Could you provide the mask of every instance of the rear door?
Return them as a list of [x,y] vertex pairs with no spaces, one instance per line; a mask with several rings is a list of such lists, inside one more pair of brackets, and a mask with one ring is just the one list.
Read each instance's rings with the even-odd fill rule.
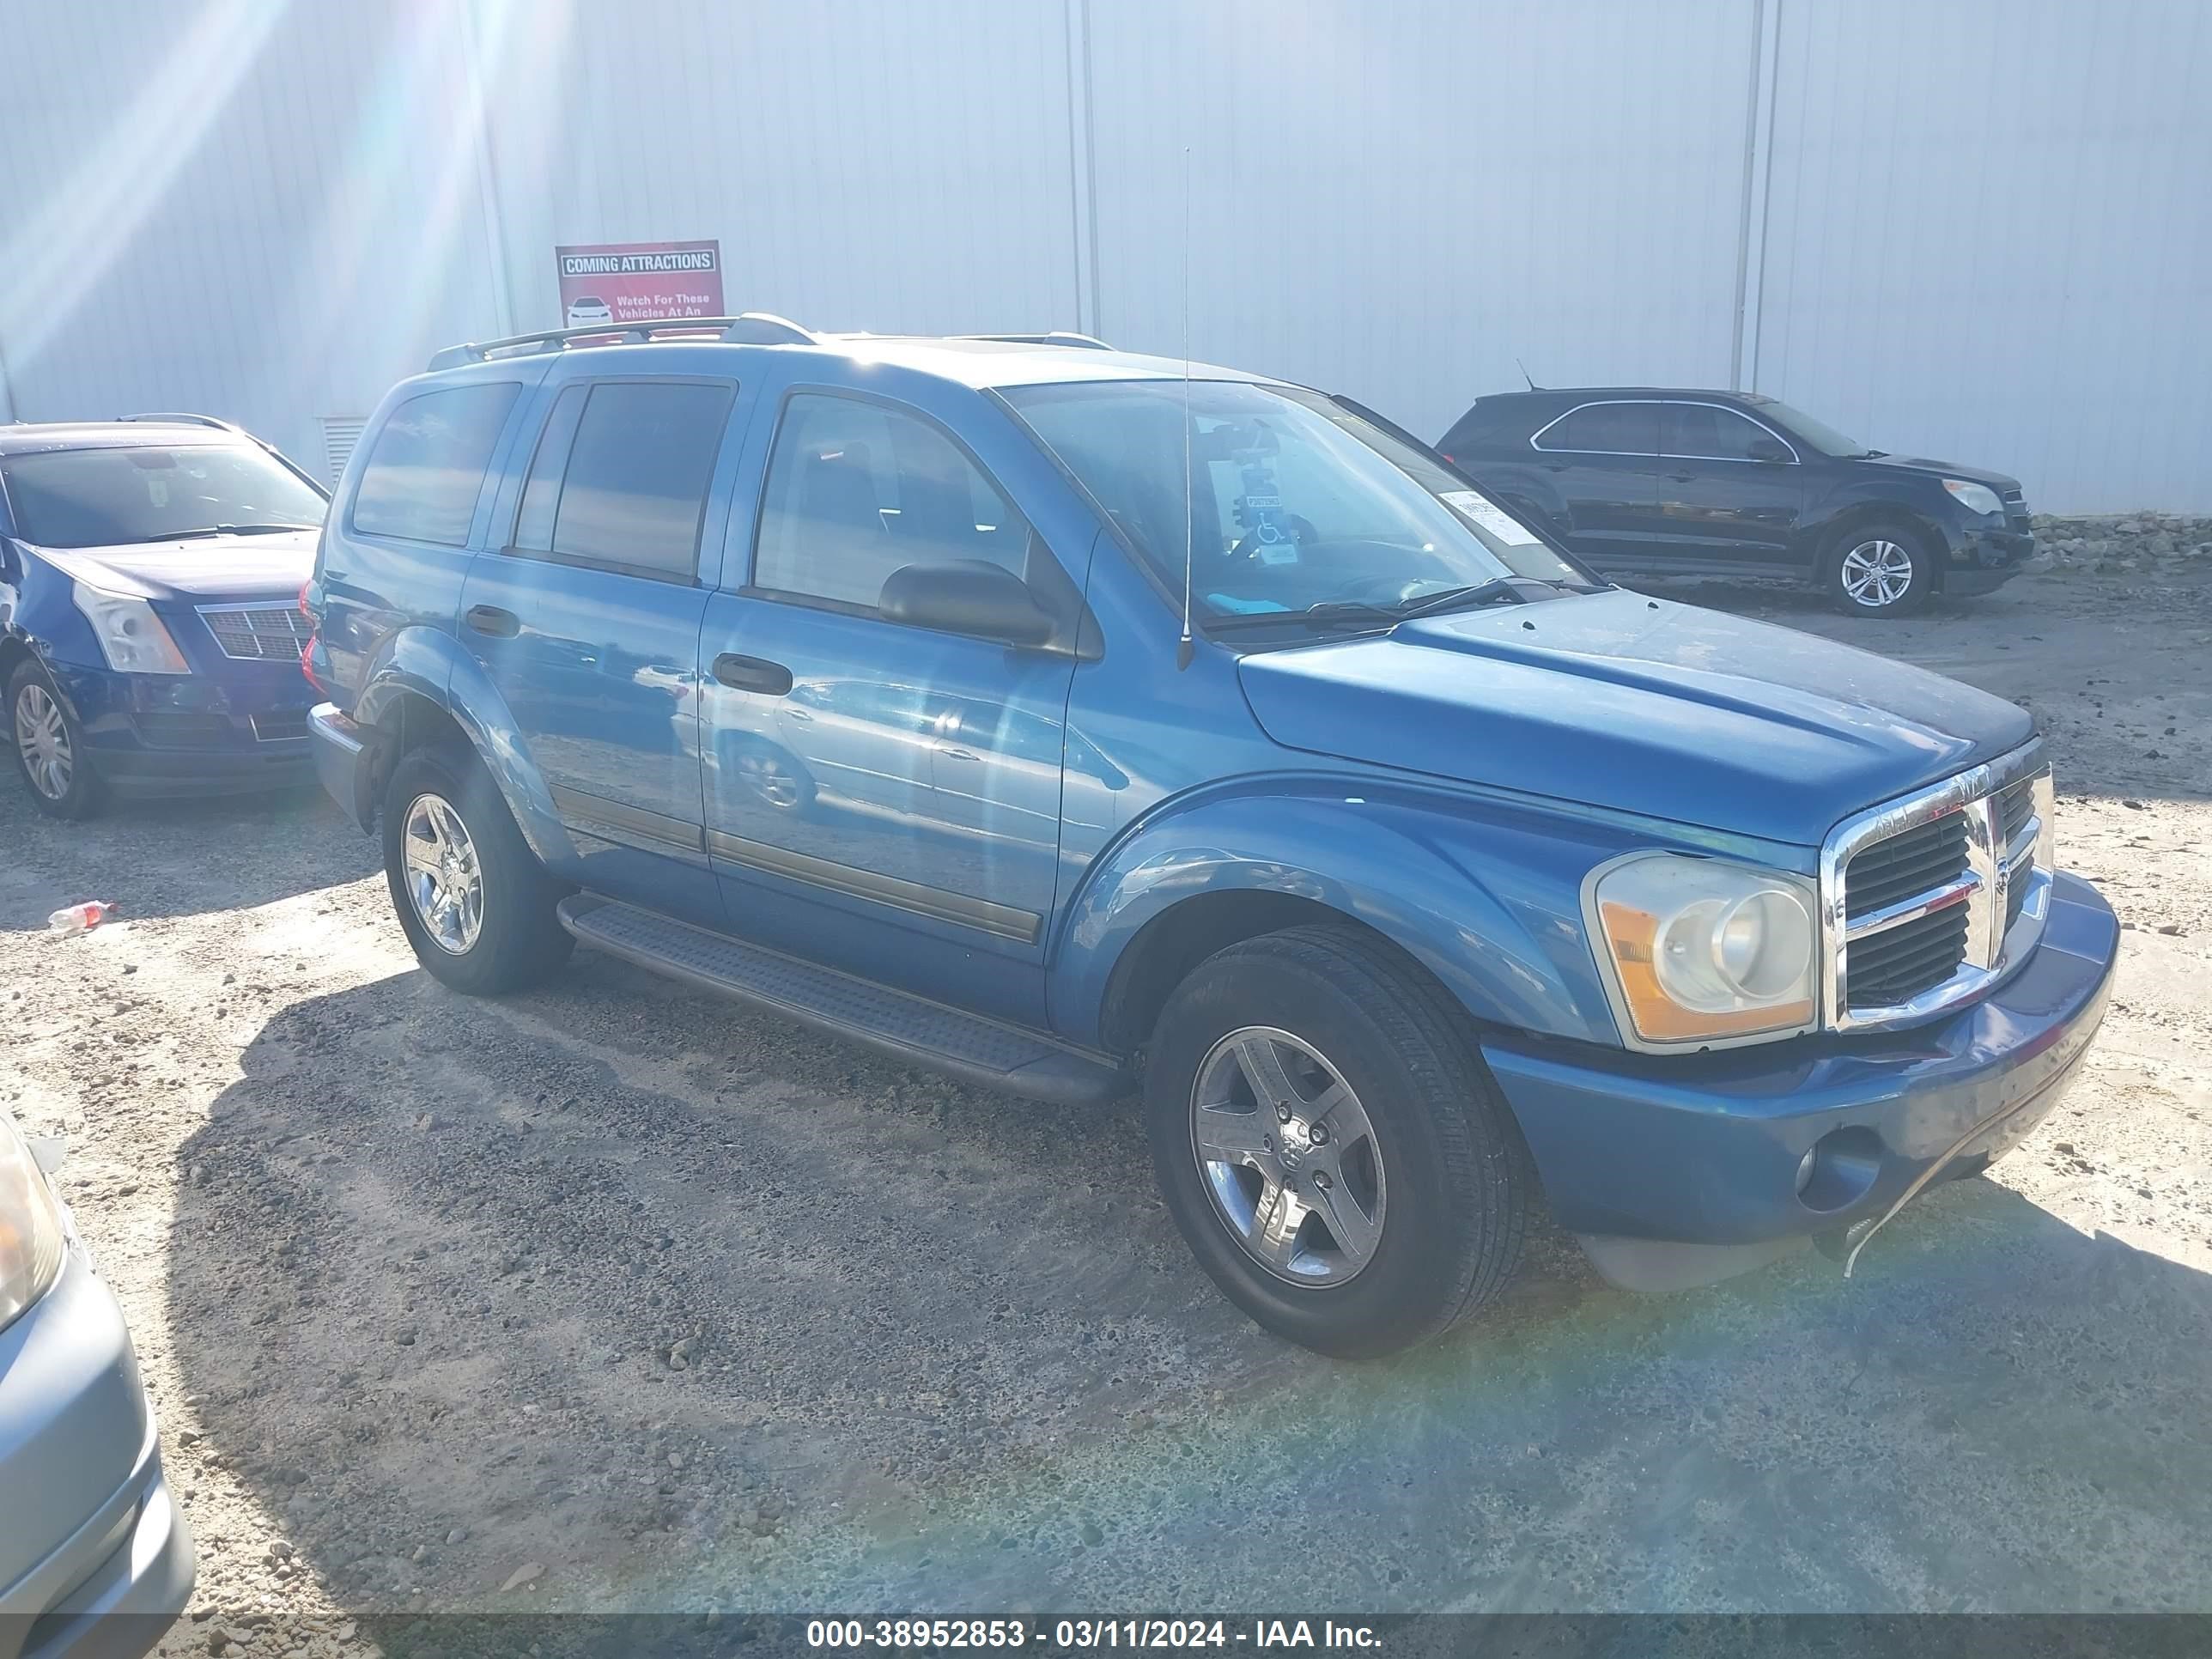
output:
[[698,630],[714,572],[700,570],[701,547],[719,548],[722,525],[708,503],[739,400],[734,380],[690,377],[571,378],[546,387],[546,412],[502,543],[474,561],[462,596],[461,636],[495,684],[577,852],[567,875],[597,889],[677,913],[720,921],[720,902],[705,857],[699,737]]
[[1580,404],[1540,428],[1529,439],[1534,469],[1563,503],[1566,521],[1559,527],[1574,550],[1601,569],[1647,568],[1667,556],[1665,526],[1660,516],[1657,475],[1661,404],[1656,400],[1601,399]]
[[1805,507],[1805,472],[1794,446],[1764,424],[1719,404],[1670,399],[1663,404],[1661,434],[1660,503],[1662,514],[1684,558],[1753,567],[1786,562]]

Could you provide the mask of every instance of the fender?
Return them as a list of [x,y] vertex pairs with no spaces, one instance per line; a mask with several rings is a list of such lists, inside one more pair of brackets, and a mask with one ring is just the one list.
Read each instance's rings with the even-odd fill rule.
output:
[[[1095,862],[1068,903],[1050,961],[1048,1002],[1054,1028],[1072,1041],[1099,1047],[1108,988],[1116,962],[1146,924],[1200,893],[1240,890],[1276,892],[1319,902],[1371,927],[1415,957],[1479,1020],[1518,1030],[1617,1046],[1620,1036],[1581,921],[1580,884],[1591,867],[1623,851],[1679,844],[1640,821],[1632,823],[1373,779],[1279,775],[1244,777],[1164,803]],[[1714,850],[1683,841],[1684,850]]]
[[370,661],[352,717],[362,726],[377,726],[402,696],[420,696],[447,713],[462,730],[488,771],[534,854],[549,866],[575,860],[577,854],[558,816],[550,793],[502,696],[478,661],[450,635],[425,624],[400,629],[380,641]]

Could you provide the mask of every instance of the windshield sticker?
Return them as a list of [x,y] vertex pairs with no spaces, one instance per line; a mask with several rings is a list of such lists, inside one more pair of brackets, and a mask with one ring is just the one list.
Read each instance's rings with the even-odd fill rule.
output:
[[1475,490],[1465,489],[1443,493],[1440,498],[1476,526],[1508,545],[1539,545],[1540,538]]

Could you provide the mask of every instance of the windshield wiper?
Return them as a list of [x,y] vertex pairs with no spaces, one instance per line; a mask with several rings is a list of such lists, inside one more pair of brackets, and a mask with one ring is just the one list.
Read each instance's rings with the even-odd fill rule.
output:
[[1402,613],[1390,607],[1352,600],[1322,600],[1300,611],[1284,610],[1252,612],[1209,619],[1206,626],[1212,632],[1235,631],[1267,625],[1300,625],[1319,629],[1346,623],[1366,623],[1386,629],[1401,619]]
[[1399,621],[1463,608],[1474,608],[1505,599],[1517,604],[1528,602],[1514,585],[1521,581],[1542,580],[1507,574],[1477,584],[1449,588],[1407,602],[1395,610],[1393,614]]
[[318,526],[275,522],[239,525],[223,524],[173,532],[159,539],[185,539],[206,538],[222,535],[240,535],[289,532],[317,530]]

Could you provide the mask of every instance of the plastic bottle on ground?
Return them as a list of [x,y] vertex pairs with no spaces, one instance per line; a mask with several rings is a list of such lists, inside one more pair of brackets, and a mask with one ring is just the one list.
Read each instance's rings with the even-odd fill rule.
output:
[[64,908],[52,913],[48,919],[48,931],[51,935],[61,937],[87,931],[97,927],[115,911],[116,906],[111,902],[92,901]]

